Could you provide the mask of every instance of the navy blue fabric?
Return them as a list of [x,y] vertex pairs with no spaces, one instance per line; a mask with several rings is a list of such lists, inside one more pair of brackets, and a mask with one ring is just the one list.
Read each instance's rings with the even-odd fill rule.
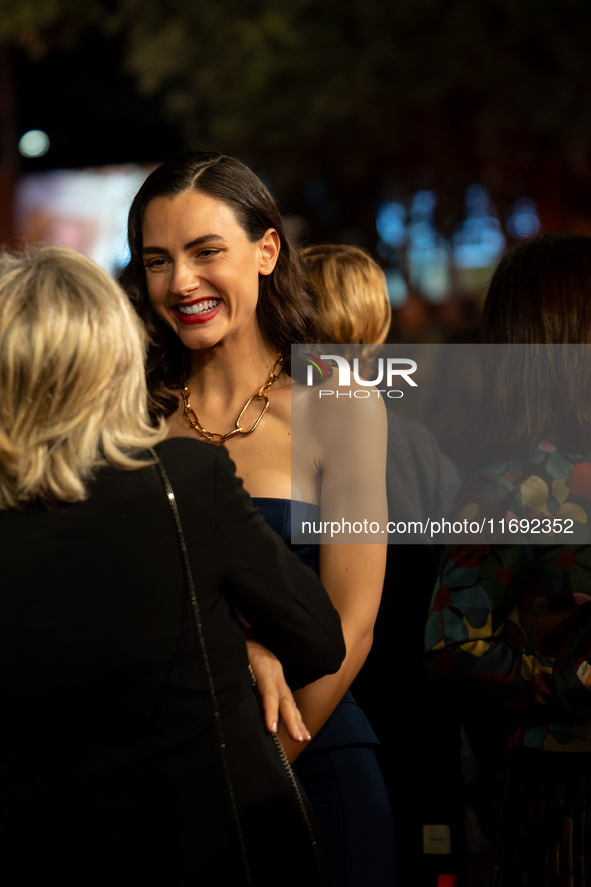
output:
[[[394,883],[394,839],[392,814],[387,790],[373,749],[379,743],[366,717],[348,690],[335,710],[293,766],[308,796],[321,829],[327,858],[330,887],[391,887]],[[314,545],[294,545],[290,544],[291,528],[291,500],[258,497],[253,499],[262,515],[304,563],[318,571],[318,547]],[[318,506],[307,504],[312,519],[318,515]]]
[[315,753],[308,751],[295,762],[294,768],[305,789],[321,829],[327,858],[330,887],[391,887],[394,883],[394,841],[392,816],[388,794],[372,746],[355,745],[343,748],[326,749]]

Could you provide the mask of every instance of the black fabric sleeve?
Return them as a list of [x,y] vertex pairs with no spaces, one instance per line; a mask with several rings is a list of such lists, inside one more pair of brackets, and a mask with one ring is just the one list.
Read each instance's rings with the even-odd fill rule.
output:
[[[214,583],[226,593],[236,608],[249,623],[256,635],[282,662],[288,682],[295,689],[338,670],[346,653],[338,614],[314,571],[301,563],[284,542],[268,525],[244,489],[225,448],[185,438],[166,440],[156,448],[170,476],[190,552],[202,554],[200,563],[191,562],[198,591],[206,584]],[[202,550],[206,538],[211,548],[204,557]]]
[[220,448],[216,466],[215,485],[215,506],[216,526],[227,577],[234,591],[237,605],[261,641],[280,658],[291,686],[305,684],[338,670],[345,654],[339,616],[314,571],[302,564],[261,516],[235,474],[233,464],[225,450]]

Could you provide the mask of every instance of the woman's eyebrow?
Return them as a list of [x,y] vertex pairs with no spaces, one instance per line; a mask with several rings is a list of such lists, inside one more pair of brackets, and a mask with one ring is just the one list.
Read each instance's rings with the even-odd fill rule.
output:
[[[221,235],[210,233],[212,234],[206,234],[198,237],[184,245],[183,250],[187,251],[193,248],[201,245],[206,242],[216,241],[217,242],[225,240]],[[166,248],[155,245],[153,246],[147,246],[143,247],[142,251],[144,255],[160,253],[169,253]]]
[[206,242],[215,241],[223,241],[224,239],[221,235],[213,234],[209,234],[203,235],[191,241],[184,246],[184,250],[187,251]]

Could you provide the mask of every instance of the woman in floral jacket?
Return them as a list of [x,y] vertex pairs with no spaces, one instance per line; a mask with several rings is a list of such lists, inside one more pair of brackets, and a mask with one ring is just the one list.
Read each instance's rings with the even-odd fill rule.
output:
[[546,235],[520,245],[502,260],[491,282],[483,318],[483,342],[503,346],[488,350],[489,370],[486,405],[466,440],[470,472],[457,501],[458,516],[484,520],[491,533],[481,544],[453,546],[434,594],[426,632],[427,666],[437,673],[463,681],[492,703],[513,710],[504,819],[494,884],[575,887],[591,884],[591,812],[591,408],[591,276],[591,238],[578,235]]

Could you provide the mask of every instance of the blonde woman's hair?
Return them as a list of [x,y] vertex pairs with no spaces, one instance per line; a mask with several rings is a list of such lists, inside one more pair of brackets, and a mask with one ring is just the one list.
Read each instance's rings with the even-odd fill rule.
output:
[[300,255],[312,289],[317,299],[317,321],[319,329],[319,340],[323,343],[370,344],[382,344],[387,337],[391,320],[391,310],[384,272],[364,249],[348,245],[322,244],[301,249]]
[[110,276],[89,259],[65,247],[45,247],[18,254],[0,252],[0,509],[16,508],[36,499],[46,504],[81,501],[88,495],[87,484],[101,465],[109,464],[122,469],[136,469],[146,464],[146,457],[138,458],[138,452],[152,446],[166,436],[162,427],[152,428],[147,415],[144,365],[145,335],[136,314],[124,293]]

